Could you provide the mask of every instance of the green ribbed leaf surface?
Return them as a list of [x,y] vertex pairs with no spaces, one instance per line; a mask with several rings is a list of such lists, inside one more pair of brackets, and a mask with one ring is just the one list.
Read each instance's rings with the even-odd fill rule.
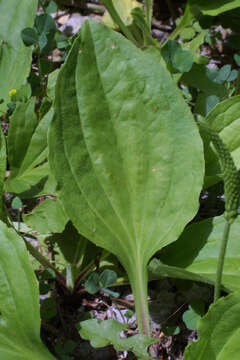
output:
[[[203,157],[201,140],[192,116],[179,91],[168,73],[152,55],[144,53],[123,37],[101,24],[91,21],[86,21],[81,31],[81,36],[75,42],[71,52],[58,77],[55,98],[55,113],[50,132],[50,165],[57,179],[60,197],[69,216],[79,232],[99,246],[103,247],[117,255],[128,273],[134,294],[146,294],[147,279],[146,266],[151,256],[159,249],[175,240],[179,236],[185,225],[194,215],[198,207],[198,196],[202,185],[203,169]],[[142,280],[144,284],[141,288],[135,289]]]

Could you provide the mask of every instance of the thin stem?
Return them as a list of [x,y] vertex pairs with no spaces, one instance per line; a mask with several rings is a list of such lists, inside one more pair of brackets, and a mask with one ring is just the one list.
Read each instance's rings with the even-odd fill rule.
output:
[[[19,236],[24,240],[26,247],[29,252],[39,263],[45,267],[48,267],[52,269],[61,283],[65,286],[66,281],[64,276],[50,263],[48,259],[39,252],[31,243],[27,241],[20,231],[21,229],[21,224],[18,223],[18,228],[17,230],[14,226],[8,210],[6,206],[5,209],[7,214],[7,218],[6,220],[9,225],[10,226],[14,229]],[[20,219],[18,219],[19,221],[20,223]]]
[[65,287],[66,280],[65,282],[65,277],[47,260],[41,253],[22,236],[22,237],[29,252],[35,259],[39,261],[39,263],[43,265],[44,267],[48,267],[52,269],[55,273],[57,277]]
[[215,286],[214,293],[214,302],[215,302],[219,299],[220,295],[221,288],[221,284],[223,269],[225,256],[229,234],[231,224],[232,223],[226,220],[226,221],[223,234],[223,238],[222,238],[220,250],[218,260],[217,270]]
[[146,0],[146,21],[148,25],[149,31],[151,31],[151,28],[152,14],[153,0]]
[[149,315],[148,302],[148,278],[147,267],[141,263],[136,261],[135,268],[128,271],[129,278],[134,297],[136,315],[137,319],[139,332],[147,336],[151,336],[150,327]]

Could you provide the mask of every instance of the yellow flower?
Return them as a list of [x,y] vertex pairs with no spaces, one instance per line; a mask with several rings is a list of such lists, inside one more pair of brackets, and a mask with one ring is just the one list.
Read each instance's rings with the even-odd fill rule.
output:
[[9,92],[9,96],[11,97],[16,94],[17,90],[15,89],[11,89]]

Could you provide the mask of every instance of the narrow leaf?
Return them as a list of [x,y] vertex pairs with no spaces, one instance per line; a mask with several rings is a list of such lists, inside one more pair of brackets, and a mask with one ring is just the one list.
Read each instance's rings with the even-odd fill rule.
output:
[[20,103],[17,107],[12,116],[10,120],[10,123],[8,135],[8,157],[10,165],[12,176],[20,171],[21,164],[24,158],[32,136],[37,125],[38,124],[37,117],[34,110],[35,106],[35,98],[31,98],[27,103]]
[[19,171],[21,173],[38,165],[46,159],[48,154],[47,136],[49,128],[53,115],[53,110],[52,107],[40,121],[35,129],[30,141]]
[[[35,101],[34,99],[30,99],[27,103],[19,104],[11,118],[8,136],[8,151],[10,167],[10,176],[5,184],[5,191],[18,193],[19,195],[28,191],[31,193],[31,197],[41,193],[50,175],[49,168],[46,163],[36,168],[34,167],[40,164],[46,159],[48,151],[47,138],[48,129],[53,115],[53,109],[50,109],[44,117],[38,123],[36,115],[34,111]],[[53,194],[53,189],[50,190],[49,194]],[[26,193],[22,197],[26,197]]]
[[40,339],[40,316],[38,284],[34,273],[31,267],[28,255],[23,240],[18,236],[14,230],[8,228],[4,223],[0,221],[0,309],[1,313],[0,318],[0,358],[6,360],[50,360],[54,358],[43,345]]
[[42,195],[56,195],[56,184],[55,180],[51,174],[48,163],[44,163],[43,165],[29,170],[25,172],[21,175],[13,178],[10,176],[4,184],[4,191],[18,194],[22,199],[30,198]]

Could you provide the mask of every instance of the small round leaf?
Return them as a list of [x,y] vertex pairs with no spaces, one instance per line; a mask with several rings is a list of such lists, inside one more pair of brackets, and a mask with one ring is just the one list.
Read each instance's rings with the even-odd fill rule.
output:
[[88,293],[93,294],[97,293],[100,289],[99,282],[99,275],[95,272],[93,272],[88,278],[86,282],[85,283],[85,289]]
[[50,15],[46,14],[40,14],[42,15],[37,16],[35,21],[35,25],[39,33],[41,34],[43,33],[48,34],[51,32],[55,33],[56,29],[56,25],[53,19]]
[[183,316],[183,320],[188,329],[192,330],[197,329],[198,320],[202,317],[191,307],[190,308],[190,309],[184,312]]
[[191,52],[187,50],[182,50],[180,47],[175,53],[172,60],[173,64],[174,67],[182,73],[190,71],[194,61],[194,57],[192,53]]
[[23,207],[23,205],[21,199],[19,197],[15,197],[12,202],[11,205],[12,209],[19,209]]
[[117,274],[113,270],[105,269],[101,274],[99,278],[99,282],[102,288],[103,287],[107,287],[115,282],[116,282],[117,278]]
[[24,28],[21,33],[21,37],[25,45],[28,46],[35,45],[37,43],[38,39],[38,35],[35,29],[33,28]]

